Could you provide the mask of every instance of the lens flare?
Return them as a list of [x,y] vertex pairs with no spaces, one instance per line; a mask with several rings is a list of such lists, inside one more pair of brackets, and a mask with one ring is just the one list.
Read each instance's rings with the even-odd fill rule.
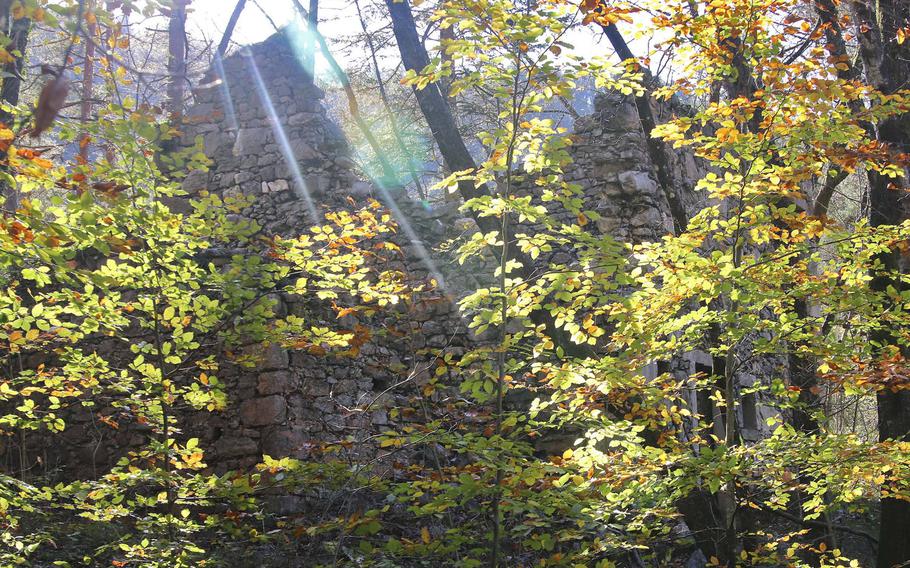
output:
[[[417,233],[408,219],[397,203],[392,192],[382,178],[376,178],[371,180],[380,193],[381,199],[388,208],[427,269],[429,274],[436,282],[437,287],[448,295],[445,279]],[[363,156],[355,150],[353,155],[361,163]]]
[[231,130],[236,133],[239,129],[235,107],[230,93],[230,89],[220,53],[216,53],[214,60],[215,68],[219,78],[219,89],[223,99],[226,112],[226,116]]
[[305,203],[314,223],[320,223],[321,216],[312,197],[308,186],[301,172],[299,165],[284,128],[280,120],[251,51],[247,48],[244,53],[250,68],[260,100],[267,112],[271,126],[285,161],[291,173],[294,183],[293,188],[295,192]]

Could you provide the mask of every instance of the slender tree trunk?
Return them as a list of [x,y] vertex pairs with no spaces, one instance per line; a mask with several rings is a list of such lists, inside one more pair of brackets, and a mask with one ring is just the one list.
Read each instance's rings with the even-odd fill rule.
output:
[[[738,550],[741,546],[738,528],[740,524],[737,513],[738,502],[735,483],[730,481],[716,496],[701,488],[693,490],[688,496],[677,501],[676,505],[693,534],[697,544],[707,558],[715,557],[727,566],[735,566]],[[634,55],[616,25],[602,26],[604,34],[610,42],[619,58],[628,64],[633,65],[643,74],[645,91],[642,95],[635,97],[635,104],[646,140],[650,158],[655,167],[659,184],[663,192],[671,213],[676,235],[683,233],[688,225],[688,218],[683,201],[677,190],[669,158],[671,151],[663,141],[650,135],[656,125],[656,120],[651,104],[651,93],[656,84],[656,80],[648,69],[642,65]],[[738,444],[738,433],[735,422],[735,378],[732,349],[725,357],[714,358],[714,375],[718,377],[718,387],[725,401],[723,412],[717,412],[713,404],[715,425],[717,420],[723,421],[721,433],[727,447]]]
[[[171,126],[179,131],[182,126],[187,79],[187,71],[186,6],[193,0],[174,0],[169,17],[168,38],[168,75],[166,109],[168,113]],[[168,156],[177,149],[179,142],[179,136],[168,136],[162,142],[158,162],[164,172],[170,171],[174,166]]]
[[[466,146],[457,128],[450,108],[438,84],[431,83],[424,88],[415,92],[418,102],[448,168],[452,171],[473,170],[477,167]],[[721,514],[712,495],[705,490],[698,489],[676,503],[703,553],[709,558],[715,556],[726,562],[728,558],[726,539],[726,528],[720,518]],[[393,29],[405,69],[419,71],[429,65],[429,58],[420,40],[409,4],[405,1],[385,0],[392,19]],[[587,348],[575,345],[562,330],[555,327],[549,314],[539,310],[531,315],[535,322],[544,324],[550,337],[563,348],[568,356],[586,356],[592,354]],[[467,200],[489,194],[487,186],[476,187],[472,181],[463,181],[457,186],[462,199]],[[483,233],[499,232],[503,229],[493,217],[475,217],[475,221]],[[523,265],[517,272],[526,278],[535,264],[530,258],[525,257],[513,248],[510,255]],[[653,439],[657,438],[656,433],[650,432],[643,435],[653,434]]]
[[167,92],[168,96],[168,109],[175,124],[179,124],[183,109],[187,76],[186,52],[187,48],[186,39],[186,7],[191,0],[176,0],[171,11],[168,30],[169,48],[168,66],[169,80]]
[[241,14],[245,7],[247,0],[238,0],[228,22],[216,52],[216,57],[223,57],[228,48],[235,28]]
[[[14,107],[19,103],[24,66],[31,24],[30,20],[23,18],[16,20],[12,19],[11,9],[13,0],[0,0],[0,32],[6,35],[12,40],[6,50],[13,55],[14,60],[4,65],[2,70],[5,74],[0,87],[0,102]],[[0,192],[4,198],[3,210],[12,213],[18,208],[18,195],[14,188],[3,183]],[[13,114],[0,108],[0,123],[12,127]],[[7,155],[6,150],[0,150],[0,161],[5,160]]]
[[[86,29],[86,39],[84,45],[83,78],[82,83],[82,102],[80,108],[80,121],[83,126],[90,121],[93,106],[92,102],[94,86],[95,40],[97,28],[97,24],[91,22]],[[88,161],[91,136],[84,129],[79,135],[79,155],[83,160]],[[94,7],[94,2],[89,1],[86,6],[90,9]]]
[[319,16],[318,15],[319,4],[318,0],[310,0],[307,15],[307,32],[303,60],[303,66],[308,78],[312,84],[315,80],[315,63],[317,46],[316,45],[317,41],[315,35],[318,29]]
[[[886,94],[892,94],[903,88],[910,77],[910,42],[897,43],[897,31],[910,21],[910,4],[903,0],[854,0],[853,6],[860,43],[860,50],[869,82]],[[881,501],[881,515],[879,535],[878,568],[889,568],[910,563],[910,503],[885,496]],[[906,203],[910,183],[907,173],[898,181],[869,171],[871,213],[870,220],[873,226],[897,225],[910,218],[910,204]],[[910,391],[882,390],[877,396],[879,440],[910,440]],[[878,141],[887,144],[894,153],[910,153],[910,112],[882,121],[878,126]],[[882,293],[890,286],[901,292],[902,280],[888,276],[876,276],[872,283],[872,288]],[[881,256],[881,260],[886,269],[897,272],[903,270],[899,250],[893,250]],[[901,330],[886,330],[876,334],[875,339],[883,345],[894,345]],[[904,347],[902,354],[905,358],[910,357],[910,352]]]

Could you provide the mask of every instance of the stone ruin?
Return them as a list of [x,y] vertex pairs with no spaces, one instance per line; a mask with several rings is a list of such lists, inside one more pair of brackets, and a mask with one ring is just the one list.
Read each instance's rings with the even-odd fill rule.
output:
[[[478,339],[469,333],[451,297],[438,293],[421,298],[409,312],[396,314],[380,325],[401,329],[401,334],[388,334],[363,346],[355,359],[327,357],[273,345],[263,351],[256,369],[226,365],[217,374],[231,397],[225,412],[192,414],[181,423],[207,450],[206,461],[217,470],[245,469],[259,462],[263,456],[308,458],[315,443],[335,441],[353,433],[364,438],[393,424],[387,409],[402,402],[391,387],[410,373],[418,384],[428,379],[430,363],[442,352],[461,355]],[[257,221],[268,235],[300,234],[314,222],[305,194],[319,210],[344,207],[348,196],[360,202],[372,197],[384,200],[373,184],[360,179],[341,130],[330,121],[321,102],[324,94],[308,80],[290,43],[278,33],[266,41],[225,59],[211,82],[197,89],[184,132],[185,146],[201,137],[212,166],[208,171],[190,172],[183,185],[190,195],[204,190],[225,197],[244,195],[254,199],[242,215]],[[627,97],[598,95],[594,113],[575,123],[574,163],[566,180],[581,185],[588,208],[603,216],[591,230],[633,242],[657,239],[673,230],[668,204],[658,185],[635,107]],[[46,455],[47,467],[74,466],[82,473],[102,472],[130,447],[140,444],[142,437],[128,431],[99,432],[90,409],[83,409],[64,434],[67,444]],[[470,225],[448,204],[434,210],[398,194],[397,204],[430,251],[456,228]],[[747,438],[759,438],[766,418],[776,412],[752,396],[737,410]],[[432,255],[450,290],[469,291],[475,284],[472,271],[459,267],[445,254]],[[690,189],[701,175],[693,157],[680,154],[672,157],[674,174],[689,205],[695,207],[696,198]],[[416,281],[424,280],[429,272],[417,246],[403,238],[401,265]],[[711,369],[712,359],[705,353],[691,353],[672,362],[670,370],[683,377]],[[278,297],[280,312],[313,315],[312,306],[304,298]],[[740,380],[746,386],[757,377],[787,372],[774,360]],[[690,398],[693,409],[711,402],[697,398],[693,389]],[[644,374],[657,376],[656,365]]]

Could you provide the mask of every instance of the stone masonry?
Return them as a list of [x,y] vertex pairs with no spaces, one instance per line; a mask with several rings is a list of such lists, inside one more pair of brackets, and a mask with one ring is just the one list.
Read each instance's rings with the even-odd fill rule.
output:
[[[220,470],[250,467],[265,455],[307,458],[319,443],[339,440],[353,433],[364,438],[390,425],[389,408],[396,403],[394,385],[409,375],[418,386],[428,379],[433,360],[444,353],[461,354],[477,340],[468,333],[454,303],[460,291],[472,290],[481,271],[457,266],[447,254],[433,254],[433,259],[449,287],[413,302],[414,307],[368,324],[392,331],[362,346],[357,358],[333,358],[277,346],[247,347],[258,355],[254,369],[227,364],[218,373],[229,394],[230,404],[224,412],[189,415],[182,423],[210,451],[205,460]],[[257,221],[266,235],[297,235],[313,223],[312,213],[383,197],[371,183],[359,179],[342,133],[326,116],[321,91],[307,79],[295,51],[282,34],[225,59],[197,90],[184,132],[185,146],[200,138],[213,165],[208,171],[190,172],[183,186],[192,195],[205,190],[225,198],[244,195],[253,201],[240,215]],[[634,104],[623,96],[602,94],[596,98],[595,112],[575,123],[574,163],[566,178],[582,187],[588,207],[603,216],[592,229],[631,243],[657,239],[673,230],[667,204],[657,182]],[[47,459],[60,465],[77,464],[80,471],[102,472],[127,448],[141,443],[143,437],[128,429],[101,434],[90,415],[75,417],[76,427],[66,432],[71,448]],[[435,210],[396,195],[397,206],[429,250],[473,226],[448,203]],[[697,200],[691,190],[699,170],[692,157],[681,154],[672,158],[678,190],[692,207]],[[416,281],[423,281],[430,272],[416,245],[400,234],[401,266]],[[277,297],[279,311],[329,321],[335,317],[302,297]],[[685,375],[710,368],[710,357],[695,352],[672,362],[672,371]],[[759,422],[769,413],[753,400],[753,408],[740,409],[741,418]],[[357,324],[349,316],[341,325]]]

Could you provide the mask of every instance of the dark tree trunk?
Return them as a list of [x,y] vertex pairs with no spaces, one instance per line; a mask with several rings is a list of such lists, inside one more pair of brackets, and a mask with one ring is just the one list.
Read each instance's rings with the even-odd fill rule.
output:
[[[899,43],[896,39],[898,30],[910,23],[910,4],[904,0],[855,0],[853,5],[862,57],[868,81],[886,94],[892,94],[906,87],[910,74],[910,42]],[[884,497],[881,501],[881,514],[877,568],[889,568],[910,563],[910,502]],[[910,206],[907,202],[909,186],[907,173],[898,181],[869,171],[871,218],[872,226],[897,225],[910,218]],[[910,392],[882,390],[877,397],[879,440],[910,440]],[[878,140],[889,146],[893,153],[910,153],[910,113],[883,120],[878,126]],[[874,289],[883,293],[890,285],[900,291],[902,287],[900,279],[887,276],[878,276],[871,282]],[[880,257],[886,269],[897,271],[902,269],[900,254],[896,249]],[[901,330],[883,330],[873,338],[885,345],[893,345]],[[903,348],[904,358],[910,356],[910,351]]]
[[[0,32],[8,35],[12,41],[6,50],[15,55],[14,60],[4,65],[3,70],[6,74],[3,80],[0,95],[2,101],[11,105],[19,104],[23,70],[31,25],[31,20],[24,18],[13,20],[10,13],[12,0],[2,0],[0,4]],[[10,113],[0,110],[0,121],[8,125],[12,117]],[[18,51],[19,56],[15,56]]]
[[247,0],[238,0],[228,22],[216,52],[216,57],[223,57],[228,48],[235,28],[241,14],[245,7]]
[[[97,29],[97,24],[91,23],[87,26],[85,35],[82,88],[82,101],[80,107],[80,122],[84,125],[90,121],[93,107],[92,101],[94,89],[94,79],[95,37]],[[79,136],[80,157],[87,162],[89,157],[91,136],[83,130]]]
[[[446,167],[451,171],[473,170],[477,167],[460,134],[450,108],[438,84],[434,82],[415,92],[418,103],[443,157]],[[419,72],[429,65],[430,61],[416,28],[416,24],[408,2],[396,2],[392,0],[385,0],[392,18],[393,29],[405,68]],[[476,188],[472,181],[461,181],[458,186],[462,198],[466,200],[475,198],[488,193],[486,188]],[[484,232],[499,231],[500,225],[493,217],[477,218],[478,224]]]

